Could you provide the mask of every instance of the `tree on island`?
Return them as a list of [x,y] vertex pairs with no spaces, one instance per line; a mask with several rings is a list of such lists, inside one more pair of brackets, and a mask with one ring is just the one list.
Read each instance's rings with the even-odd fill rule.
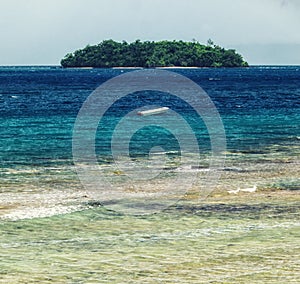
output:
[[111,40],[105,40],[98,44],[93,46],[87,45],[85,48],[77,50],[73,53],[68,53],[61,61],[62,67],[96,67],[100,68],[123,67],[142,67],[146,68],[161,67],[171,67],[175,66],[186,67],[245,67],[249,64],[244,61],[242,56],[232,49],[226,49],[214,44],[210,38],[206,46],[194,40],[192,42],[176,41],[157,41],[159,42],[149,41],[141,42],[140,40],[130,43],[124,42],[118,42]]

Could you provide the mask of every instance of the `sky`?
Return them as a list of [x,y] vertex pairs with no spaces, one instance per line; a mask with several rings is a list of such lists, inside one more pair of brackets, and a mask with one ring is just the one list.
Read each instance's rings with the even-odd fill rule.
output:
[[300,0],[0,0],[0,65],[58,65],[65,54],[84,47],[88,44],[96,44],[106,39],[131,42],[137,39],[146,40],[179,40],[190,41],[194,39],[205,44],[209,38],[222,47],[235,49],[252,65],[264,64],[271,65],[300,65]]

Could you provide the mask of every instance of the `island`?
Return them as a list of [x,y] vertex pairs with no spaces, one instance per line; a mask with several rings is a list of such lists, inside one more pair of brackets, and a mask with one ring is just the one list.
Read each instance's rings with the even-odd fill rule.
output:
[[121,42],[117,42],[113,40],[105,40],[96,45],[88,45],[84,48],[68,54],[61,60],[61,66],[65,68],[74,67],[88,67],[101,68],[124,67],[141,67],[145,68],[166,67],[247,67],[248,63],[244,60],[242,56],[233,49],[226,49],[214,44],[212,40],[208,40],[206,45],[202,44],[194,40],[190,42],[178,41],[143,41],[137,40],[131,43],[125,41]]

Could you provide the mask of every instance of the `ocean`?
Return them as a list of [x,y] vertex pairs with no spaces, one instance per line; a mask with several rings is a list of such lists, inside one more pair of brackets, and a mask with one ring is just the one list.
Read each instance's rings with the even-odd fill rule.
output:
[[[45,188],[63,187],[70,178],[70,168],[73,164],[72,147],[72,136],[76,117],[82,105],[90,94],[102,83],[116,76],[133,71],[124,69],[64,69],[57,67],[0,67],[0,131],[1,191],[26,190],[27,185]],[[247,162],[259,163],[263,160],[275,161],[284,160],[299,160],[300,128],[300,66],[259,66],[249,68],[227,68],[175,69],[171,70],[192,80],[204,89],[214,104],[223,122],[226,137],[227,161],[229,165],[237,158],[247,167]],[[199,126],[199,122],[193,118],[193,113],[179,101],[172,99],[168,100],[159,92],[152,91],[141,95],[138,99],[124,99],[106,114],[106,130],[101,132],[96,144],[99,163],[111,159],[111,134],[121,117],[145,103],[162,101],[163,106],[168,106],[185,118],[193,129],[201,149],[201,153],[209,153],[210,143],[209,136],[204,125]],[[171,133],[163,133],[149,128],[145,133],[134,135],[130,148],[130,154],[135,157],[147,155],[151,147],[158,146],[165,147],[166,152],[179,151],[179,146]],[[274,183],[286,183],[297,187],[298,180],[289,177],[272,181]]]
[[[210,109],[201,108],[208,115],[204,120],[186,103],[168,93],[153,89],[132,93],[118,100],[107,109],[98,126],[90,115],[78,129],[78,116],[89,96],[111,79],[135,71],[130,69],[63,69],[59,67],[0,67],[0,282],[11,283],[198,283],[297,283],[299,278],[300,156],[300,66],[258,66],[246,68],[234,68],[168,69],[174,78],[188,78],[201,87],[209,97]],[[144,104],[149,107],[168,106],[168,112],[155,116],[145,117],[147,124],[138,129],[131,125],[141,119],[136,113]],[[107,97],[102,98],[91,105],[94,112],[111,100],[109,91]],[[176,87],[184,97],[185,90],[179,82]],[[200,105],[206,100],[194,99],[193,103]],[[99,186],[101,195],[90,186]],[[221,119],[215,124],[210,124],[217,116]],[[171,83],[163,80],[163,86]],[[171,127],[164,130],[163,124]]]

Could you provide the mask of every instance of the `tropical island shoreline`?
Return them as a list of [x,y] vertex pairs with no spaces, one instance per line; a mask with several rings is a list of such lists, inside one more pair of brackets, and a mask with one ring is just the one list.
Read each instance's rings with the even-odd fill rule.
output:
[[185,68],[214,67],[218,68],[223,67],[249,67],[248,63],[244,60],[242,56],[233,49],[226,49],[215,44],[210,39],[205,46],[196,41],[189,42],[179,41],[143,41],[137,40],[131,43],[124,42],[117,42],[113,40],[105,40],[96,45],[87,45],[86,47],[67,54],[60,62],[62,67],[67,68],[74,67],[93,68]]

